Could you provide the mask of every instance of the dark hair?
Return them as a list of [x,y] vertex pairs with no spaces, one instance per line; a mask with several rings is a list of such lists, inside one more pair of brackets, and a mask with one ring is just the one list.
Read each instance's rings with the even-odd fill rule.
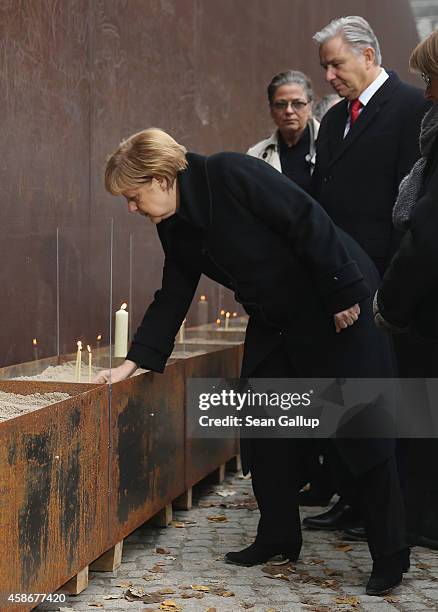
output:
[[276,91],[280,86],[288,84],[295,84],[299,85],[304,89],[308,102],[312,102],[314,95],[311,79],[306,75],[300,71],[290,70],[286,70],[275,75],[272,79],[267,88],[267,93],[270,106],[273,102],[274,96]]

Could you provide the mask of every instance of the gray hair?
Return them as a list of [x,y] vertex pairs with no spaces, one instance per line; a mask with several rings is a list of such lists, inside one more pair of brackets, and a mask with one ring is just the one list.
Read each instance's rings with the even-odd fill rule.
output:
[[301,71],[290,70],[286,70],[275,75],[272,79],[267,88],[267,92],[269,104],[273,103],[274,96],[276,91],[280,86],[288,84],[296,84],[302,87],[309,102],[313,101],[314,95],[311,79]]
[[342,36],[351,47],[354,52],[359,55],[364,48],[370,47],[374,49],[375,53],[375,61],[376,65],[380,66],[382,62],[382,58],[379,43],[369,23],[363,18],[359,16],[348,16],[332,20],[329,24],[313,36],[313,40],[322,45],[328,40],[337,36]]

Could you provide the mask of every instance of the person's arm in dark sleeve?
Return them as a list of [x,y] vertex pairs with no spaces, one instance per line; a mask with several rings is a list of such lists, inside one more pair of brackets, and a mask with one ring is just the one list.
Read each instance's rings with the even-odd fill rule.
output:
[[200,278],[200,272],[188,271],[181,267],[174,261],[166,257],[163,270],[162,287],[155,293],[153,301],[148,308],[140,325],[135,334],[126,359],[135,362],[139,367],[160,372],[164,370],[166,362],[173,350],[175,338],[190,306]]
[[345,310],[367,298],[370,294],[359,267],[351,258],[342,242],[332,221],[318,203],[291,181],[260,161],[248,157],[246,162],[234,164],[227,179],[230,189],[234,191],[239,201],[270,228],[287,240],[293,253],[308,269],[330,314],[335,314]]
[[410,228],[404,236],[400,248],[394,256],[384,276],[382,283],[375,300],[375,307],[385,321],[399,328],[406,328],[412,321],[418,308],[428,295],[438,284],[438,241],[437,237],[438,219],[438,174],[436,170],[429,183],[426,191],[416,204],[411,217]]

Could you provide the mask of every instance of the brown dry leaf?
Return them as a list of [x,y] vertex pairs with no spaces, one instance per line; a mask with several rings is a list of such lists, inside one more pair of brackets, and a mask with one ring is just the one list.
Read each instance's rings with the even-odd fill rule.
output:
[[156,549],[156,553],[160,554],[169,555],[171,551],[163,547],[157,547]]
[[430,564],[424,563],[416,563],[416,566],[417,568],[426,570],[431,568],[432,566]]
[[236,595],[231,591],[226,591],[222,593],[222,597],[226,598],[230,597],[234,597]]
[[289,580],[289,577],[286,575],[282,573],[277,573],[279,574],[269,574],[268,577],[274,579],[279,579],[287,581]]
[[310,565],[316,565],[324,563],[325,562],[321,559],[312,559],[307,562]]
[[174,589],[166,587],[162,587],[164,588],[161,588],[156,592],[161,594],[163,595],[174,594],[177,592]]
[[349,597],[347,596],[343,597],[338,597],[335,599],[335,603],[338,604],[343,604],[352,606],[353,608],[358,606],[360,603],[360,599],[356,597],[352,596]]
[[297,573],[290,563],[288,565],[280,565],[282,571],[280,574],[278,570],[280,566],[271,564],[266,565],[261,568],[263,573],[267,574],[272,577],[278,577],[282,575]]
[[256,606],[254,605],[256,604],[252,603],[243,602],[241,605],[242,608],[246,609],[250,609],[254,607]]
[[118,595],[107,595],[102,598],[105,600],[111,600],[118,599],[121,597]]
[[190,585],[190,588],[195,591],[210,591],[210,587],[209,587],[205,585]]
[[343,574],[338,571],[338,570],[331,568],[325,568],[323,571],[326,576],[340,576]]
[[91,602],[87,604],[90,607],[102,608],[104,607],[103,604],[96,602]]
[[178,528],[185,528],[185,523],[178,521],[172,521],[171,524],[173,527]]
[[181,612],[182,610],[181,606],[180,606],[175,602],[172,600],[166,600],[161,603],[161,604],[159,609],[171,612]]
[[156,580],[157,578],[157,577],[152,575],[144,574],[142,577],[143,580],[151,582]]
[[165,571],[164,567],[163,566],[159,564],[155,564],[153,567],[148,570],[149,572],[154,573],[164,573]]
[[336,550],[342,552],[348,552],[354,549],[353,548],[351,545],[345,544],[340,544],[336,546]]
[[186,592],[179,596],[183,599],[192,599],[190,598],[201,599],[205,597],[204,593],[200,592]]
[[208,520],[214,522],[227,522],[227,517],[223,515],[211,515],[207,517]]
[[267,612],[278,612],[278,610],[276,609],[270,608],[265,611]]
[[383,597],[383,599],[389,603],[397,603],[400,601],[398,597],[393,595],[388,595]]
[[205,611],[208,612],[216,612],[216,608],[212,607],[210,607]]

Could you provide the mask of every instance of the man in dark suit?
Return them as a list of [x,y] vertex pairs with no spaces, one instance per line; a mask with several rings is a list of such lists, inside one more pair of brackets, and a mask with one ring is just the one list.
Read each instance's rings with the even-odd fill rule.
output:
[[[394,72],[387,72],[381,65],[381,54],[378,41],[369,24],[362,17],[350,16],[334,20],[313,37],[319,45],[320,64],[325,71],[326,79],[344,100],[330,109],[322,121],[317,143],[317,159],[312,181],[311,193],[327,212],[335,223],[355,238],[374,262],[380,273],[384,272],[398,246],[400,237],[393,228],[392,209],[397,196],[399,183],[408,172],[419,156],[418,138],[421,120],[428,107],[421,90],[402,82]],[[360,508],[353,509],[353,492],[343,490],[344,497],[329,512],[304,520],[306,526],[318,529],[336,529],[358,524],[360,515]],[[399,372],[402,376],[403,347],[396,346]],[[354,527],[350,535],[361,534]]]

